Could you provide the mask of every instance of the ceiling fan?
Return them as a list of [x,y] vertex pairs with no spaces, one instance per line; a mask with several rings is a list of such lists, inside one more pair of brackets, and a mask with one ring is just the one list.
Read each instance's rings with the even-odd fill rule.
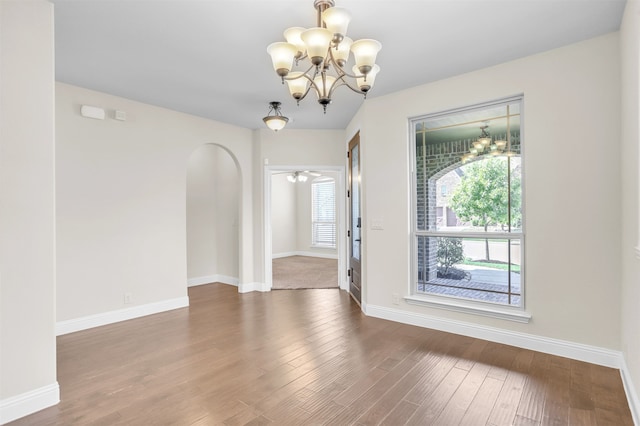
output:
[[287,180],[293,183],[298,182],[306,182],[309,176],[318,177],[323,175],[319,172],[315,171],[305,170],[304,171],[300,170],[301,171],[292,171],[274,172],[273,175],[280,174],[288,174]]

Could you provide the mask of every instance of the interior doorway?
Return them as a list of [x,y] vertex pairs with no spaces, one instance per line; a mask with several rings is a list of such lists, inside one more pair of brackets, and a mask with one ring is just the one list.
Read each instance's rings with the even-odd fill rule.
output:
[[266,288],[271,289],[327,288],[347,288],[346,277],[346,235],[345,231],[346,211],[344,200],[345,168],[340,166],[310,166],[266,166],[264,177],[265,245],[264,271]]

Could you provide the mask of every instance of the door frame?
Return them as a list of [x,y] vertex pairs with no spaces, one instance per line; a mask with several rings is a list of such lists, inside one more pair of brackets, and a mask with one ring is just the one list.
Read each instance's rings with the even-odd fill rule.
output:
[[274,166],[264,165],[263,180],[263,232],[263,261],[264,291],[271,291],[273,283],[272,262],[272,221],[271,217],[272,207],[272,174],[283,172],[292,172],[302,170],[312,170],[332,172],[337,173],[336,185],[337,229],[336,239],[338,243],[338,285],[341,290],[349,290],[349,285],[347,279],[347,262],[346,213],[345,171],[345,166],[332,166],[322,165]]
[[352,225],[352,199],[353,195],[352,186],[352,158],[351,154],[354,146],[358,146],[358,189],[360,221],[360,240],[364,239],[364,233],[365,229],[363,216],[362,172],[362,147],[360,135],[360,131],[356,131],[347,144],[347,183],[349,194],[347,198],[347,243],[348,247],[346,260],[349,273],[348,280],[348,291],[353,300],[364,310],[363,291],[363,262],[364,258],[363,251],[363,245],[360,243],[360,258],[358,259],[359,271],[359,294],[357,298],[351,291],[351,281],[353,280],[351,266],[354,232]]

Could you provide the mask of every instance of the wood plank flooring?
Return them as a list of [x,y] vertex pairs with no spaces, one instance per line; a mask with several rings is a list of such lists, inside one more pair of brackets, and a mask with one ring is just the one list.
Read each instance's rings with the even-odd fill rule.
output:
[[447,425],[633,425],[618,370],[470,338],[366,317],[345,292],[333,289],[302,290],[239,294],[235,287],[217,284],[189,288],[190,307],[58,337],[58,373],[62,403],[17,421],[13,425]]

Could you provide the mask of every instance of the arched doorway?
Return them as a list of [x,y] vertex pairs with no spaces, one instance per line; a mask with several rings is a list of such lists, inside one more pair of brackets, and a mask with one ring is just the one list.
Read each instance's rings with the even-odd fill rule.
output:
[[236,160],[226,148],[213,144],[205,144],[196,149],[191,155],[188,162],[187,173],[186,221],[187,225],[187,274],[189,286],[218,282],[238,286],[240,278],[240,195],[242,191],[240,171]]

